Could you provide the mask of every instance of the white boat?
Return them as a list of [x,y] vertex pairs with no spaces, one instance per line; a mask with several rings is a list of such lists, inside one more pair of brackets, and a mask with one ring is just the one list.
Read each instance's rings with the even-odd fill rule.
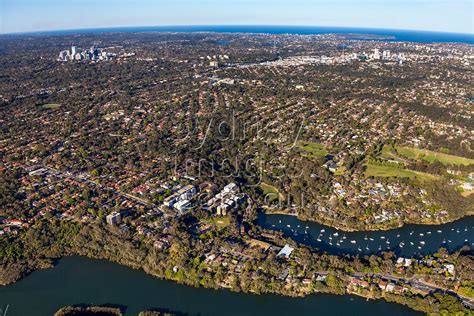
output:
[[306,226],[305,229],[309,229],[309,226]]
[[325,231],[325,229],[321,229],[321,231],[319,232],[324,233]]
[[360,253],[362,251],[360,247],[359,246],[358,250]]
[[425,245],[425,242],[424,241],[420,241],[421,246],[422,245]]
[[442,242],[443,244],[447,242],[446,241],[444,238]]
[[292,226],[289,224],[285,225],[289,228]]
[[442,230],[437,230],[437,233],[442,233]]
[[369,238],[370,242],[371,241],[375,240],[373,238]]
[[385,239],[386,237],[385,236],[381,236],[380,239]]
[[419,236],[423,237],[425,235],[422,233],[420,233]]
[[389,244],[390,244],[390,242],[387,238],[386,243]]
[[331,241],[330,240],[329,245],[333,245]]
[[381,244],[378,249],[380,251],[382,249]]
[[355,240],[351,240],[352,245],[353,244],[356,244],[356,241]]
[[345,236],[345,233],[342,238],[344,239],[348,238]]
[[413,235],[414,231],[411,231],[410,234],[410,236]]
[[456,233],[459,233],[460,232],[458,228],[456,231]]
[[283,221],[279,220],[279,224],[280,223]]
[[367,244],[365,249],[367,250],[371,250],[370,249]]
[[410,245],[413,246],[415,244],[412,242],[410,242]]
[[300,228],[300,225],[297,225],[297,228]]
[[337,232],[332,235],[337,237],[339,234]]
[[431,233],[431,231],[428,231],[427,234],[430,235]]
[[419,245],[418,248],[418,249],[422,249]]
[[448,239],[448,243],[451,243],[453,241],[449,240]]
[[397,234],[397,238],[401,237],[400,236],[400,234]]
[[464,230],[464,231],[468,231],[467,225]]
[[367,234],[364,238],[364,240],[368,240]]
[[468,242],[468,239],[465,239],[464,242]]
[[318,236],[317,241],[320,242],[321,242],[321,240]]
[[403,244],[401,242],[399,245],[400,248],[403,248]]
[[340,243],[338,242],[335,244],[338,246],[340,246]]
[[275,224],[272,224],[272,227],[275,227]]
[[329,240],[332,240],[332,238],[333,237],[329,236]]

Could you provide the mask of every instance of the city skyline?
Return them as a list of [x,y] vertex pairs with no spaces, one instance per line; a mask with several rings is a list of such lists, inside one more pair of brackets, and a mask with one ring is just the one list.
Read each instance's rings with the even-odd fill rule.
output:
[[238,0],[223,4],[213,0],[196,1],[180,0],[174,2],[142,0],[136,1],[120,0],[116,1],[104,0],[99,2],[73,0],[66,2],[51,0],[36,1],[28,0],[0,0],[0,33],[8,33],[112,27],[202,25],[285,25],[372,28],[415,30],[473,34],[473,5],[471,1],[460,0],[456,1],[428,1],[424,0],[406,1],[392,1],[366,0],[356,3],[345,0],[328,1],[324,0],[313,1],[299,0],[291,2],[281,0],[275,1],[263,0],[256,3],[246,0]]

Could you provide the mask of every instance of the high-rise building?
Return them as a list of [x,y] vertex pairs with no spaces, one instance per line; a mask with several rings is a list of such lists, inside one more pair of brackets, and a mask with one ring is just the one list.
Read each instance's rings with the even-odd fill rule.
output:
[[106,217],[106,221],[109,225],[113,226],[117,225],[121,223],[121,214],[117,212],[114,212]]
[[61,51],[58,58],[59,61],[67,61],[69,57],[69,51],[67,50],[63,50],[65,51]]
[[71,49],[71,55],[74,56],[76,55],[77,51],[76,46],[72,46]]
[[374,49],[373,59],[378,59],[376,60],[380,59],[381,55],[380,57],[380,52],[378,48]]

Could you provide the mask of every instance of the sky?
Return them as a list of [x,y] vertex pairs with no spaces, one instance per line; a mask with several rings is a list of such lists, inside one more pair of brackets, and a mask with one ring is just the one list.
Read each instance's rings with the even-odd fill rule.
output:
[[96,0],[0,0],[0,33],[24,32],[105,27],[132,26],[187,25],[291,25],[359,27],[418,30],[466,33],[474,34],[474,0]]

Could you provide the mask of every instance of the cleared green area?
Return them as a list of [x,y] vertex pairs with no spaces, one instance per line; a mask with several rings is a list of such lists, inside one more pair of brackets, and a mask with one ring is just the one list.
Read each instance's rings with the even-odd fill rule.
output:
[[398,155],[395,147],[387,145],[385,145],[382,150],[381,155],[382,158],[389,160],[395,161],[401,163],[407,163],[406,159],[403,158]]
[[260,186],[265,196],[268,196],[268,198],[271,202],[272,201],[277,199],[277,196],[280,201],[285,201],[285,196],[278,191],[278,189],[271,185],[265,183],[261,183]]
[[365,166],[367,167],[364,175],[367,177],[373,176],[374,177],[394,177],[415,179],[426,180],[430,181],[431,180],[436,180],[437,178],[436,176],[426,173],[420,172],[399,168],[388,166],[384,166],[372,164],[369,163]]
[[61,104],[53,103],[48,103],[50,104],[39,105],[39,108],[42,109],[57,109],[61,107],[62,106]]
[[230,218],[225,216],[223,217],[214,217],[202,220],[203,222],[214,226],[217,227],[218,230],[220,230],[230,225]]
[[430,163],[437,161],[441,162],[442,164],[463,165],[469,165],[474,164],[474,159],[471,159],[448,154],[429,150],[409,147],[399,147],[395,147],[398,154],[400,156],[416,160],[422,159]]
[[341,166],[341,168],[340,166],[336,172],[333,173],[336,175],[344,175],[346,173],[347,169],[345,166]]
[[310,154],[310,156],[319,157],[323,157],[327,155],[328,155],[328,151],[326,149],[324,145],[318,143],[307,141],[298,141],[297,143],[297,147],[306,152]]
[[465,281],[463,285],[464,286],[459,287],[458,291],[456,291],[460,294],[474,299],[474,290],[473,283],[468,281]]

